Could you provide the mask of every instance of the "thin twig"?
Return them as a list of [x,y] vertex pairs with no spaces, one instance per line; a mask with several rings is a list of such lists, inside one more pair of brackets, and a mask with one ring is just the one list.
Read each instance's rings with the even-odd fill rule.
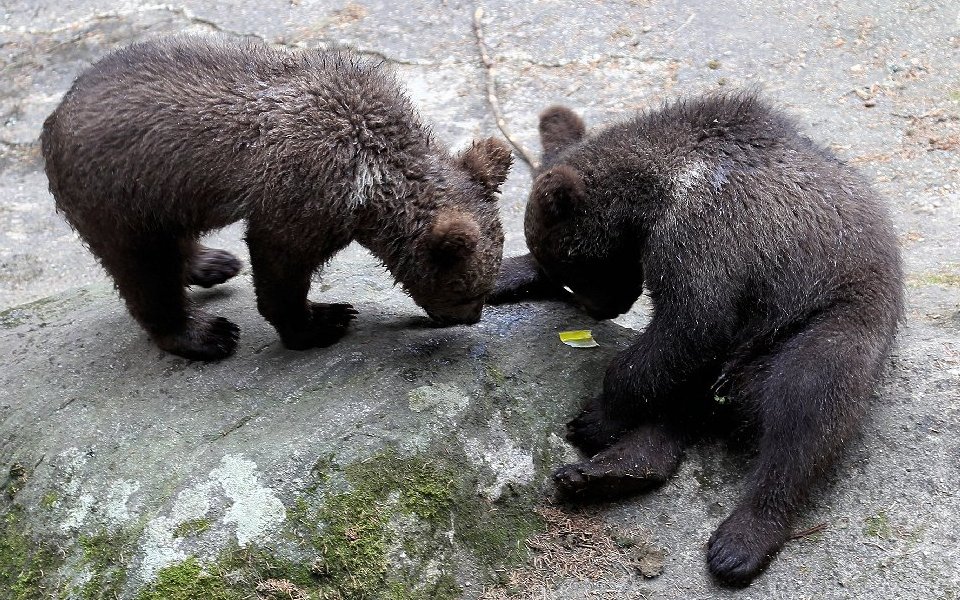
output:
[[667,35],[672,36],[678,33],[692,22],[696,16],[696,12],[691,12],[687,19],[684,21],[685,22]]
[[819,524],[803,530],[792,533],[789,538],[791,540],[799,539],[805,537],[821,532],[827,528],[827,522],[823,522]]
[[512,137],[504,118],[496,92],[495,71],[495,65],[488,52],[482,29],[482,20],[484,13],[483,7],[477,7],[474,13],[474,29],[478,47],[484,68],[487,92],[487,99],[499,130],[512,146],[518,155],[531,169],[536,170],[539,166],[538,161]]

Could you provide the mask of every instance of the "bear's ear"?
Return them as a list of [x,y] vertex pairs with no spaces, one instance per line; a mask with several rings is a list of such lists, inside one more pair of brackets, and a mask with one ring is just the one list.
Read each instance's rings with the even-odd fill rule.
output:
[[559,153],[569,146],[579,143],[585,135],[585,125],[581,118],[570,109],[564,106],[554,105],[544,110],[539,117],[539,130],[543,152],[543,161],[546,166],[553,161]]
[[472,255],[478,244],[480,236],[480,230],[477,224],[470,216],[457,212],[444,212],[439,215],[431,226],[428,242],[432,256],[438,263],[447,265],[462,261],[468,258]]
[[490,192],[490,197],[499,190],[501,184],[506,180],[512,161],[512,155],[509,147],[505,142],[492,137],[473,142],[471,147],[462,152],[458,158],[458,162],[467,172],[471,178]]
[[567,165],[561,165],[552,168],[539,175],[534,182],[531,193],[531,200],[538,207],[543,217],[555,222],[567,218],[573,211],[574,207],[586,197],[586,189],[581,174],[575,169]]

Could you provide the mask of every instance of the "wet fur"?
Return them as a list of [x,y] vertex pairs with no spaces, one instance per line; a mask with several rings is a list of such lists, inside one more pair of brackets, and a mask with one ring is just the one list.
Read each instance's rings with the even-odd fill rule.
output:
[[356,312],[347,304],[317,304],[306,300],[312,274],[354,239],[380,258],[415,301],[442,323],[476,322],[499,266],[503,238],[494,197],[512,162],[508,146],[492,138],[480,141],[454,157],[432,138],[388,70],[349,53],[314,50],[293,51],[193,37],[176,37],[132,45],[105,57],[81,74],[44,126],[41,138],[46,171],[58,207],[110,274],[131,313],[163,349],[190,358],[209,360],[226,357],[236,346],[238,327],[193,306],[185,293],[184,285],[214,286],[237,274],[241,263],[227,252],[202,247],[195,240],[204,233],[244,218],[259,311],[274,325],[286,347],[299,349],[332,344],[342,336]]
[[645,286],[653,304],[652,319],[634,343],[616,356],[606,371],[602,390],[568,426],[568,438],[591,458],[559,469],[554,476],[559,489],[572,498],[603,498],[646,490],[662,483],[676,470],[696,425],[717,409],[716,396],[737,411],[741,422],[757,433],[755,457],[739,503],[710,539],[706,555],[711,572],[724,583],[743,586],[754,578],[789,537],[794,517],[867,410],[903,309],[901,264],[895,232],[882,201],[854,171],[800,133],[791,120],[750,93],[688,99],[585,136],[582,120],[564,107],[551,107],[540,116],[544,164],[533,185],[524,223],[530,255],[505,260],[493,302],[559,294],[561,286],[572,288],[574,300],[599,319],[626,312]]

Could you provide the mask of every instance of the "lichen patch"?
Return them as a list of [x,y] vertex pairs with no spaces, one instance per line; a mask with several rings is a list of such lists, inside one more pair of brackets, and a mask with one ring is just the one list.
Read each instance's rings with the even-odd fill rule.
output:
[[286,517],[284,506],[273,490],[260,483],[256,463],[239,456],[227,454],[209,474],[207,480],[181,491],[172,505],[168,516],[158,516],[148,522],[143,535],[143,558],[138,574],[145,580],[150,580],[162,569],[172,564],[186,560],[188,556],[183,549],[184,542],[181,529],[183,524],[206,519],[216,506],[227,504],[222,522],[234,526],[238,545],[245,547],[279,529]]
[[413,411],[419,413],[429,411],[447,420],[451,420],[460,414],[470,403],[470,398],[465,391],[455,385],[449,384],[433,384],[415,388],[408,393],[409,408]]
[[502,416],[498,410],[491,420],[489,432],[490,437],[486,440],[471,438],[464,440],[463,445],[467,457],[477,465],[487,467],[493,474],[494,480],[491,484],[481,487],[479,491],[485,497],[491,500],[498,500],[508,485],[521,485],[531,483],[535,474],[534,461],[531,452],[520,447],[507,435]]
[[278,528],[283,522],[286,516],[284,506],[273,490],[260,484],[256,471],[256,463],[231,454],[223,457],[219,466],[211,472],[210,477],[219,483],[227,497],[232,501],[232,505],[227,509],[224,523],[235,523],[237,540],[241,546],[245,546],[251,542]]
[[106,498],[103,503],[102,510],[109,524],[114,525],[118,525],[124,523],[130,519],[130,514],[128,508],[128,504],[131,496],[139,490],[141,486],[139,482],[132,480],[116,480],[110,486]]

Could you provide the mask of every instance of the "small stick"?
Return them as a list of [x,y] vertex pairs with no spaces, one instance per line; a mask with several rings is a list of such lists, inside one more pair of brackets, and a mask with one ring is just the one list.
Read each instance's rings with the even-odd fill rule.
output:
[[819,524],[803,530],[792,533],[789,538],[791,540],[799,539],[805,537],[821,532],[827,528],[827,524],[828,523],[824,522]]
[[676,34],[686,27],[693,21],[696,16],[696,12],[691,12],[687,19],[678,27],[669,34],[671,36]]
[[539,166],[538,161],[512,137],[507,126],[506,121],[501,110],[495,87],[495,65],[489,54],[483,35],[482,22],[484,11],[482,7],[477,7],[474,14],[474,29],[481,58],[484,67],[488,102],[494,115],[497,126],[507,140],[511,144],[518,155],[531,169],[536,170]]

